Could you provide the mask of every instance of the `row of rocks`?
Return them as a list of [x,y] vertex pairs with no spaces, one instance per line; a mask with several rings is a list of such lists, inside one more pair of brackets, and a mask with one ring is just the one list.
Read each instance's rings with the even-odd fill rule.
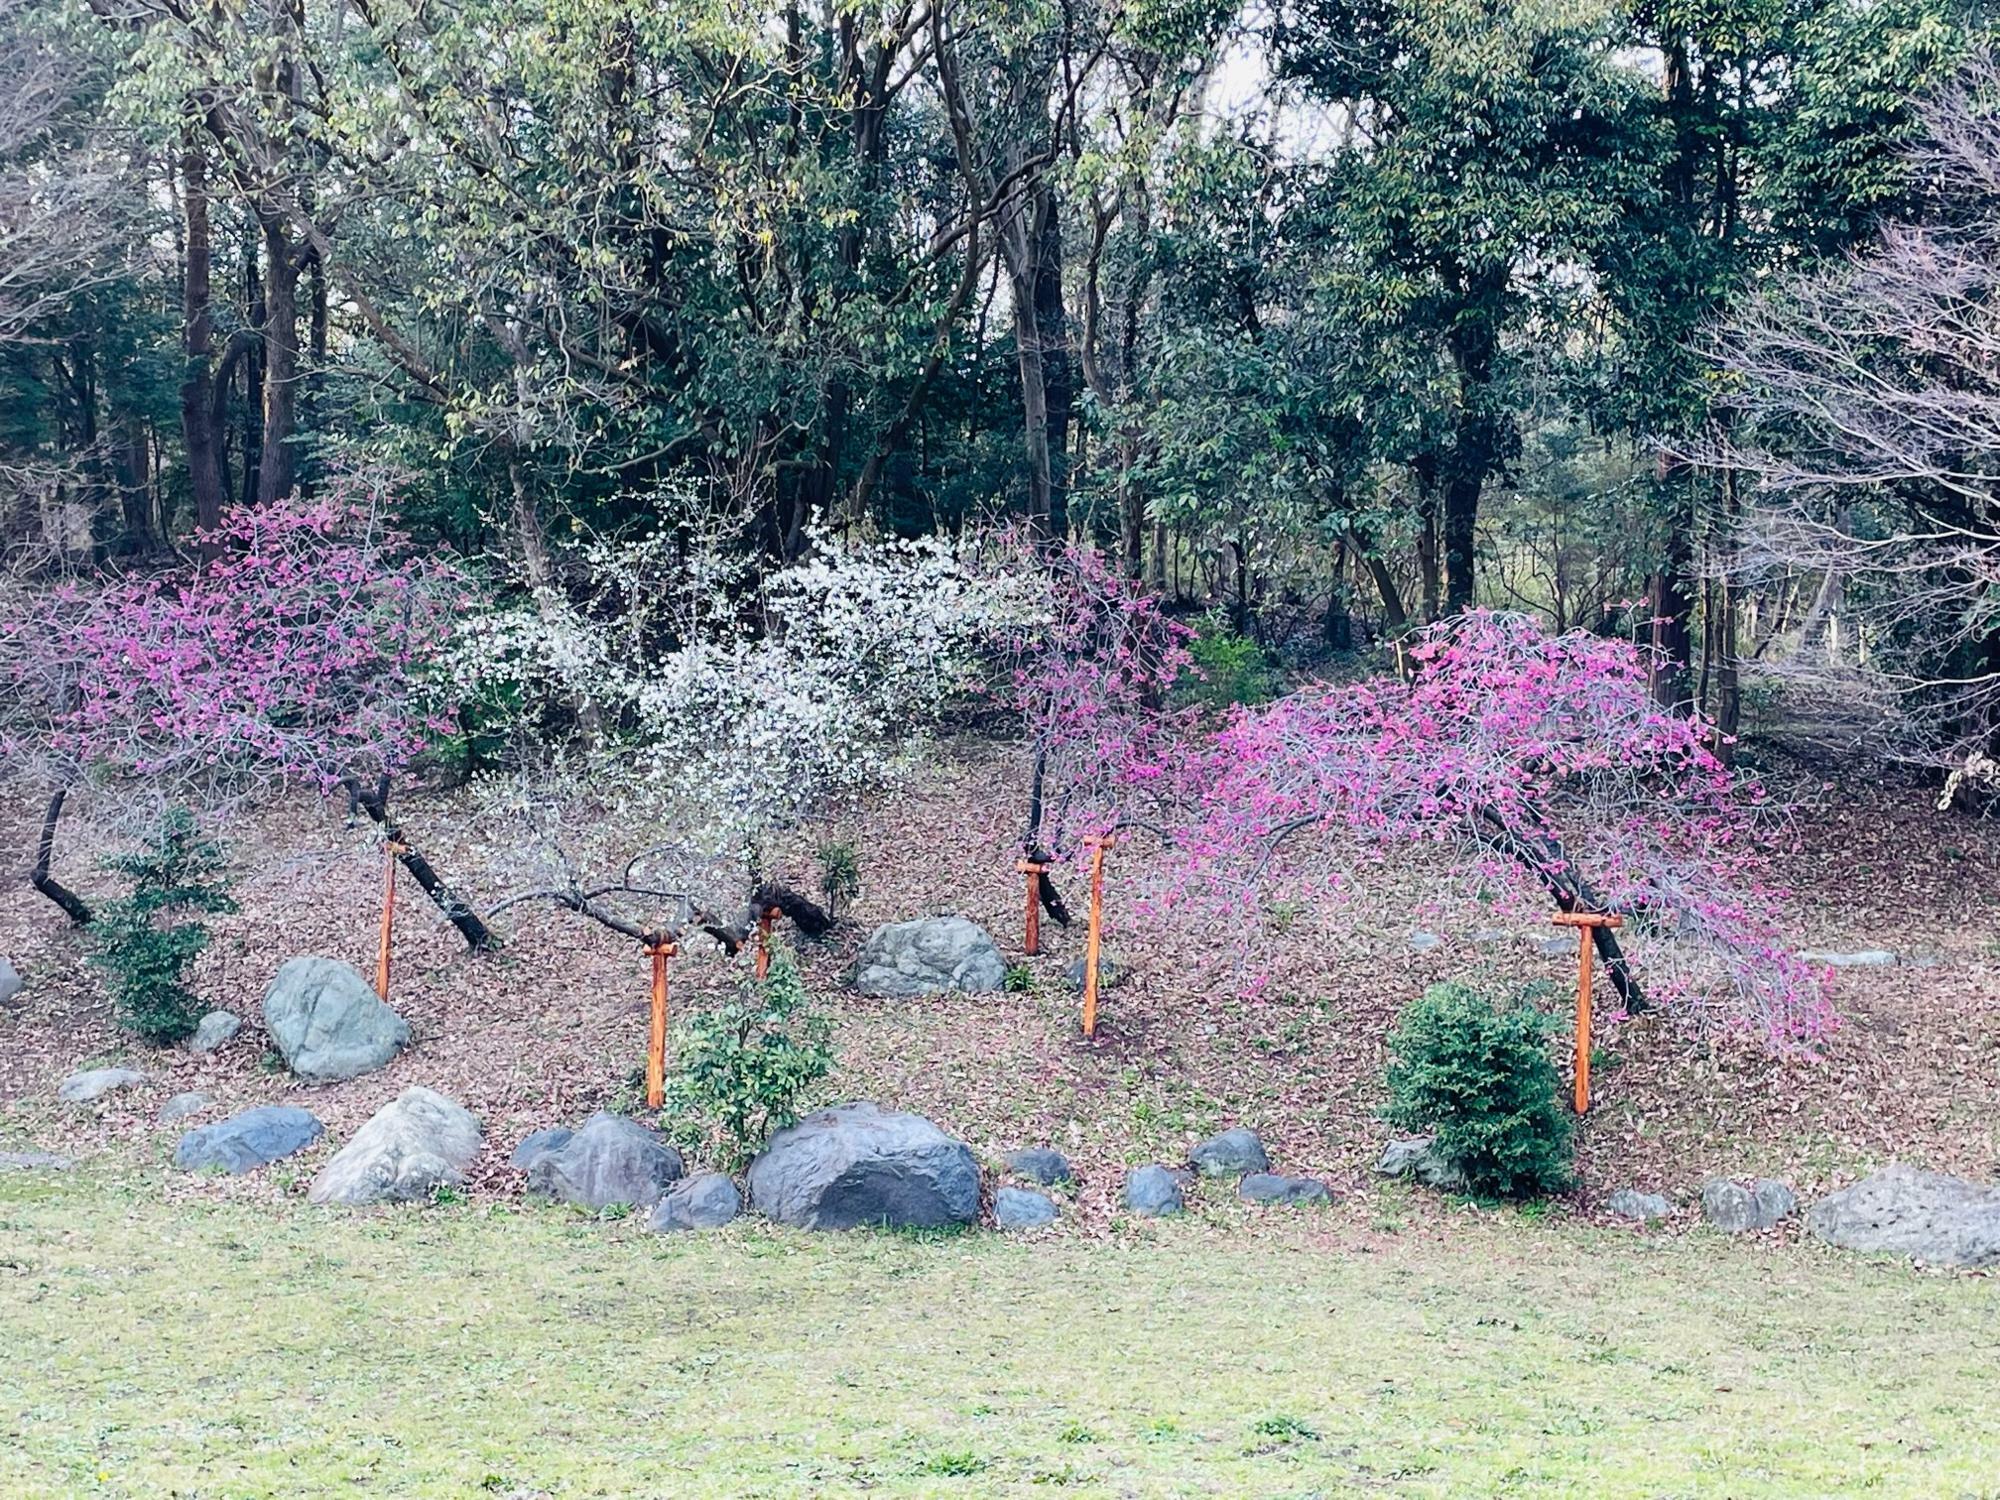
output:
[[1186,1191],[1198,1177],[1237,1177],[1239,1198],[1247,1202],[1261,1204],[1316,1205],[1331,1202],[1331,1192],[1322,1181],[1274,1173],[1260,1137],[1248,1128],[1233,1127],[1200,1143],[1190,1152],[1190,1168],[1182,1169],[1152,1163],[1127,1172],[1123,1198],[1128,1210],[1145,1217],[1171,1216],[1184,1211]]

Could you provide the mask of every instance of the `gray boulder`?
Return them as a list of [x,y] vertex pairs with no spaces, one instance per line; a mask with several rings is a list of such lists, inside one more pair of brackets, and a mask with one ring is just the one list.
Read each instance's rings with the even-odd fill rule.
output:
[[221,1122],[192,1130],[182,1137],[174,1155],[175,1166],[188,1170],[218,1169],[235,1176],[303,1150],[323,1137],[324,1128],[320,1121],[306,1110],[290,1106],[258,1106]]
[[228,1010],[215,1010],[204,1015],[200,1020],[195,1031],[185,1044],[188,1051],[199,1056],[210,1055],[234,1038],[241,1029],[242,1022],[238,1016]]
[[385,1003],[354,968],[339,961],[315,956],[291,959],[278,970],[263,999],[264,1024],[293,1074],[313,1082],[343,1081],[374,1072],[389,1063],[412,1038],[408,1025]]
[[1757,1179],[1749,1188],[1733,1180],[1717,1178],[1705,1183],[1701,1191],[1701,1206],[1706,1220],[1722,1232],[1739,1233],[1770,1228],[1793,1214],[1797,1206],[1795,1195],[1787,1185],[1774,1179]]
[[1640,1192],[1631,1188],[1622,1188],[1613,1193],[1605,1200],[1604,1208],[1615,1216],[1642,1222],[1648,1222],[1666,1218],[1671,1212],[1671,1204],[1665,1196]]
[[526,1171],[538,1156],[546,1152],[559,1150],[568,1144],[574,1136],[574,1131],[565,1127],[547,1127],[532,1132],[521,1140],[510,1157],[510,1165],[517,1170]]
[[1320,1205],[1331,1202],[1332,1194],[1325,1184],[1314,1179],[1261,1172],[1246,1175],[1239,1186],[1239,1196],[1246,1201],[1256,1203],[1308,1204]]
[[756,1210],[779,1222],[810,1229],[829,1230],[869,1226],[928,1228],[974,1223],[981,1193],[978,1166],[969,1147],[915,1114],[883,1111],[873,1103],[855,1102],[819,1111],[776,1133],[748,1170],[751,1199]]
[[1435,951],[1443,946],[1445,940],[1438,934],[1427,930],[1417,929],[1410,932],[1407,942],[1410,949],[1419,953]]
[[62,1171],[71,1169],[75,1162],[70,1158],[52,1153],[36,1151],[0,1151],[0,1170],[34,1171],[39,1170]]
[[1017,1231],[1041,1227],[1055,1221],[1058,1216],[1057,1204],[1045,1194],[1031,1190],[1003,1186],[995,1193],[994,1212],[996,1226],[1003,1231]]
[[1073,1180],[1073,1170],[1068,1158],[1058,1151],[1047,1147],[1026,1147],[1006,1153],[1003,1160],[1008,1169],[1043,1186],[1051,1186]]
[[1260,1139],[1255,1132],[1242,1126],[1224,1131],[1197,1145],[1190,1153],[1191,1164],[1204,1176],[1228,1176],[1268,1170],[1270,1163]]
[[214,1103],[213,1097],[205,1092],[191,1091],[175,1095],[161,1107],[157,1119],[160,1125],[176,1124],[200,1114],[212,1107]]
[[1841,1249],[1902,1254],[1935,1266],[1982,1268],[2000,1265],[2000,1187],[1895,1164],[1818,1202],[1807,1215],[1807,1228],[1822,1241]]
[[481,1143],[482,1133],[477,1118],[449,1098],[422,1086],[412,1086],[370,1118],[316,1176],[307,1193],[310,1203],[357,1205],[425,1200],[440,1186],[461,1186]]
[[[1098,968],[1098,979],[1100,992],[1116,985],[1125,975],[1126,967],[1122,961],[1108,952],[1100,952]],[[1066,967],[1065,980],[1070,989],[1080,992],[1083,988],[1086,969],[1085,957],[1079,956]]]
[[943,916],[883,925],[870,935],[855,966],[853,985],[863,995],[906,997],[950,991],[1000,992],[1007,967],[997,947],[983,928],[961,916]]
[[1147,1217],[1163,1217],[1182,1213],[1184,1206],[1181,1179],[1163,1165],[1151,1164],[1128,1171],[1124,1189],[1124,1199],[1127,1207],[1136,1214]]
[[1375,1169],[1380,1176],[1412,1180],[1427,1186],[1446,1191],[1458,1191],[1466,1185],[1460,1169],[1436,1153],[1432,1137],[1422,1136],[1391,1141],[1386,1145]]
[[12,1000],[23,991],[24,984],[17,970],[6,958],[0,956],[0,1004],[4,1004]]
[[1891,967],[1897,964],[1897,954],[1881,949],[1865,949],[1850,952],[1815,950],[1804,950],[1797,955],[1800,959],[1838,969]]
[[114,1092],[140,1085],[146,1081],[146,1075],[135,1070],[115,1067],[80,1071],[69,1076],[58,1086],[57,1098],[65,1103],[86,1104],[95,1102]]
[[735,1219],[741,1211],[741,1196],[734,1182],[724,1174],[711,1172],[693,1175],[675,1184],[659,1202],[649,1221],[649,1228],[657,1233],[719,1228]]
[[526,1169],[528,1190],[594,1211],[617,1205],[651,1210],[684,1171],[680,1153],[637,1121],[601,1111],[588,1119],[562,1147],[537,1154]]

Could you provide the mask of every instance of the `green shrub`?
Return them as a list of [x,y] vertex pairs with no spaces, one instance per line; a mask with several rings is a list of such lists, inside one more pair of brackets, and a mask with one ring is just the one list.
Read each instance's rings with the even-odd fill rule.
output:
[[1383,1117],[1397,1129],[1433,1134],[1433,1151],[1463,1174],[1472,1193],[1504,1197],[1529,1197],[1566,1186],[1572,1151],[1570,1118],[1559,1103],[1560,1079],[1549,1055],[1548,1038],[1555,1023],[1532,1004],[1532,988],[1497,1001],[1466,983],[1436,984],[1404,1010],[1388,1043],[1393,1057],[1385,1075],[1390,1098]]
[[1183,679],[1182,694],[1187,700],[1218,709],[1237,704],[1255,705],[1277,697],[1281,684],[1276,666],[1254,639],[1234,629],[1220,612],[1213,611],[1203,616],[1188,647],[1199,675],[1187,674]]
[[859,892],[860,886],[857,851],[850,841],[830,840],[821,844],[816,852],[821,871],[820,889],[827,903],[826,908],[829,916],[837,916],[841,908]]
[[804,1098],[826,1077],[833,1063],[829,1022],[815,1008],[792,955],[775,947],[766,979],[746,982],[740,998],[689,1019],[678,1031],[673,1075],[668,1081],[663,1118],[666,1130],[684,1145],[734,1171],[755,1154],[773,1132],[796,1122]]
[[190,813],[177,809],[167,812],[138,852],[105,860],[105,867],[130,878],[130,895],[103,903],[87,931],[90,961],[104,976],[121,1024],[149,1042],[166,1046],[192,1035],[206,1007],[187,986],[188,970],[207,944],[209,935],[198,914],[227,913],[237,910],[221,878],[225,859],[220,846],[200,839]]

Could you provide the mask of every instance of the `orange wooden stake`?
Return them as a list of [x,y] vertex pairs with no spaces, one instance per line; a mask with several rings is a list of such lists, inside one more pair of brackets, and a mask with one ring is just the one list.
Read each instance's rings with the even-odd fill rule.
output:
[[1115,845],[1115,838],[1109,835],[1087,837],[1083,843],[1092,850],[1089,918],[1084,970],[1082,1027],[1085,1037],[1094,1037],[1096,1018],[1101,942],[1103,870],[1105,851]]
[[1622,927],[1622,917],[1610,914],[1570,912],[1557,914],[1551,919],[1555,924],[1575,927],[1579,934],[1579,990],[1575,1033],[1574,1108],[1579,1115],[1587,1113],[1590,1105],[1591,1007],[1593,979],[1594,930],[1601,927],[1615,929]]
[[392,841],[385,843],[385,865],[384,888],[378,948],[378,959],[375,987],[379,998],[385,1002],[389,999],[393,916],[396,888],[396,872],[399,855],[404,852],[404,846]]
[[766,907],[760,917],[758,924],[758,944],[755,959],[755,977],[761,981],[767,977],[770,963],[770,941],[774,920],[780,913],[777,907]]
[[668,940],[648,943],[646,950],[651,959],[652,975],[650,1029],[647,1058],[646,1095],[648,1109],[658,1109],[663,1106],[668,996],[667,960],[677,953],[677,946]]
[[1025,859],[1017,862],[1017,869],[1026,875],[1026,898],[1024,952],[1031,957],[1039,953],[1041,894],[1040,884],[1042,874],[1047,867],[1042,863]]

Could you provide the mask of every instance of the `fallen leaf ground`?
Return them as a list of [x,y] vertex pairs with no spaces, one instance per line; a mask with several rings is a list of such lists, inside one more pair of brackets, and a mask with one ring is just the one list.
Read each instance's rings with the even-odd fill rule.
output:
[[[1498,915],[1456,890],[1428,857],[1356,866],[1359,886],[1347,900],[1275,912],[1253,936],[1251,965],[1270,981],[1251,994],[1231,936],[1183,918],[1144,919],[1133,908],[1151,856],[1136,846],[1113,854],[1109,941],[1126,974],[1105,996],[1099,1037],[1085,1042],[1062,971],[1081,953],[1082,931],[1048,925],[1031,992],[887,1001],[853,996],[839,977],[874,923],[954,911],[984,922],[1014,962],[1023,924],[1015,855],[1024,767],[1010,749],[968,739],[951,745],[910,784],[835,826],[860,849],[862,893],[830,939],[801,947],[805,969],[835,1015],[840,1064],[829,1097],[868,1097],[928,1114],[990,1156],[1017,1144],[1051,1141],[1074,1157],[1082,1181],[1059,1235],[1101,1237],[1116,1231],[1115,1194],[1128,1163],[1181,1159],[1195,1138],[1228,1123],[1259,1129],[1280,1170],[1318,1174],[1365,1203],[1384,1131],[1377,1120],[1384,1036],[1397,1010],[1430,981],[1468,972],[1573,984],[1572,960],[1539,952],[1539,914]],[[127,1163],[163,1162],[176,1136],[153,1121],[169,1094],[206,1089],[225,1111],[273,1101],[304,1104],[328,1122],[329,1145],[244,1182],[162,1178],[176,1198],[294,1196],[326,1153],[404,1086],[422,1082],[460,1099],[487,1123],[478,1192],[508,1198],[520,1188],[505,1156],[526,1131],[632,1101],[645,1037],[646,961],[626,940],[551,908],[510,912],[504,950],[473,958],[433,909],[406,889],[395,942],[395,1000],[417,1042],[385,1071],[341,1086],[302,1086],[277,1067],[256,1018],[269,975],[294,954],[329,953],[372,973],[381,870],[373,835],[329,805],[301,801],[226,829],[240,869],[241,914],[221,921],[199,978],[204,995],[246,1017],[244,1035],[211,1060],[144,1048],[117,1031],[74,935],[25,884],[0,892],[0,946],[27,978],[25,994],[0,1010],[0,1147],[29,1144]],[[1920,791],[1857,784],[1816,791],[1788,869],[1797,890],[1789,925],[1801,947],[1889,947],[1922,962],[1835,975],[1843,1025],[1820,1058],[1775,1060],[1752,1048],[1701,1044],[1649,1018],[1608,1027],[1601,1036],[1597,1107],[1580,1133],[1579,1188],[1566,1209],[1587,1214],[1615,1186],[1668,1192],[1687,1227],[1701,1180],[1715,1172],[1784,1176],[1810,1195],[1889,1159],[1989,1177],[2000,1166],[2000,836],[1992,825],[1933,811]],[[460,800],[444,796],[404,809],[435,863],[479,892],[479,837]],[[87,1112],[56,1107],[54,1085],[76,1066],[120,1062],[143,1068],[151,1082]],[[748,965],[693,949],[673,967],[675,1006],[711,1003]],[[86,818],[68,828],[59,867],[79,888],[103,889]],[[18,805],[0,820],[12,848],[29,848],[35,809]],[[1407,935],[1419,925],[1448,938],[1435,952],[1411,952]]]

